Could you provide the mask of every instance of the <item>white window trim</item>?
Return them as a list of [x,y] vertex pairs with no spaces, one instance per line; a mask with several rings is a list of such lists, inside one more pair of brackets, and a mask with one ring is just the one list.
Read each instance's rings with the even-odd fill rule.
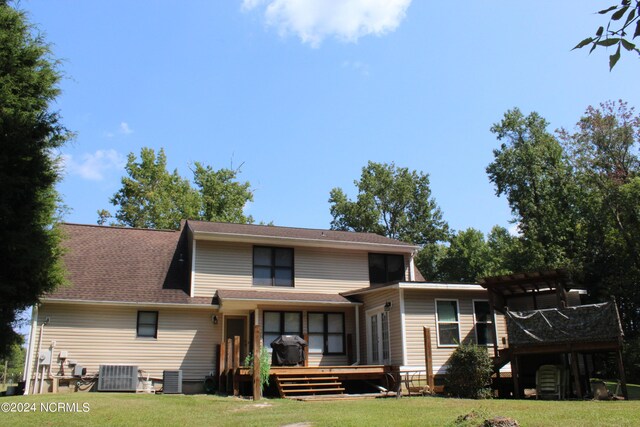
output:
[[478,338],[477,325],[478,323],[485,324],[489,324],[493,325],[492,330],[494,337],[497,337],[496,323],[495,312],[494,312],[492,317],[491,322],[478,322],[476,315],[475,304],[477,302],[485,302],[488,304],[490,304],[489,300],[479,299],[472,299],[473,315],[473,321],[474,321],[473,325],[475,336],[475,341],[476,345],[490,347],[494,347],[494,341],[486,344],[480,344]]
[[[442,347],[453,348],[458,347],[460,343],[460,332],[461,334],[460,325],[460,304],[458,299],[439,299],[437,297],[434,301],[434,309],[436,321],[436,330],[438,345],[438,347]],[[441,322],[444,323],[453,323],[457,324],[458,332],[458,344],[441,344],[440,339],[439,331],[439,327],[440,323],[438,313],[438,302],[449,302],[454,301],[456,304],[457,322]]]
[[[365,312],[365,318],[367,334],[366,338],[367,358],[367,363],[372,365],[372,360],[373,356],[371,346],[371,329],[370,316],[377,315],[385,311],[384,309],[384,305],[381,305],[370,309]],[[388,313],[387,325],[387,332],[389,339],[389,360],[382,360],[382,364],[390,364],[392,355],[391,354],[392,347],[391,344],[391,333],[390,335],[391,321],[390,312],[386,312]],[[380,322],[379,327],[382,328],[382,322]],[[380,355],[381,359],[383,354],[381,350]]]

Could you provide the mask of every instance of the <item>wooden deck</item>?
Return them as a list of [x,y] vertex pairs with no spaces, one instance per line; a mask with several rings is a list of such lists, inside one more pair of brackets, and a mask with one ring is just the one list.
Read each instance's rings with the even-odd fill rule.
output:
[[[396,367],[381,365],[358,365],[354,366],[282,367],[271,367],[270,372],[272,378],[277,386],[281,398],[292,397],[334,395],[340,395],[345,393],[344,381],[377,381],[394,382],[393,372],[398,371]],[[224,388],[227,393],[232,393],[236,396],[240,394],[240,383],[252,382],[252,372],[247,368],[241,367],[228,370],[224,376]]]

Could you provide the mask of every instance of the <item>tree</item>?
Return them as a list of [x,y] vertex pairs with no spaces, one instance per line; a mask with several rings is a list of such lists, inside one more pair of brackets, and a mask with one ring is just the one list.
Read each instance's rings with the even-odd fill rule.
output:
[[58,83],[61,77],[58,61],[54,59],[50,47],[27,20],[25,13],[10,7],[6,1],[0,1],[0,147],[0,184],[2,191],[0,202],[0,254],[3,263],[0,269],[0,357],[8,355],[12,345],[22,338],[12,329],[17,313],[38,302],[40,295],[52,290],[65,280],[60,260],[61,252],[58,245],[61,235],[55,226],[58,197],[54,187],[59,175],[56,159],[52,152],[63,145],[72,135],[62,124],[60,114],[50,108],[59,93]]
[[625,331],[629,337],[640,336],[640,243],[638,239],[640,232],[640,160],[638,156],[640,149],[640,118],[624,101],[602,103],[598,108],[589,107],[576,126],[576,131],[571,133],[564,129],[559,130],[559,136],[573,166],[583,194],[578,205],[582,217],[587,219],[584,225],[585,239],[583,252],[585,281],[592,285],[592,291],[604,297],[616,296]]
[[552,134],[547,131],[548,122],[535,112],[525,117],[517,108],[505,113],[503,120],[492,127],[491,131],[503,142],[498,150],[494,150],[494,161],[486,168],[491,182],[496,185],[496,195],[506,195],[512,212],[522,234],[523,249],[529,260],[528,269],[568,266],[572,264],[579,239],[580,218],[575,206],[580,196],[569,165],[560,143]]
[[[246,203],[254,199],[248,182],[235,182],[239,170],[221,169],[217,171],[198,162],[195,163],[194,180],[197,188],[193,188],[189,180],[181,177],[175,169],[171,174],[167,170],[167,160],[163,148],[156,155],[154,150],[146,147],[141,149],[139,163],[134,154],[130,152],[125,169],[128,175],[122,178],[122,187],[109,201],[118,208],[115,217],[119,225],[142,228],[179,229],[181,219],[190,219],[241,223],[252,222],[254,218],[244,216],[243,209]],[[111,214],[103,209],[98,211],[98,224],[105,224]]]
[[480,277],[488,274],[485,274],[490,261],[490,253],[482,232],[472,228],[458,232],[451,237],[449,246],[446,249],[445,254],[439,262],[439,275],[441,280],[455,282],[474,282]]
[[[610,69],[611,71],[620,58],[622,49],[640,54],[640,50],[629,40],[634,39],[640,35],[640,0],[622,0],[619,5],[614,5],[599,11],[598,13],[604,15],[611,14],[609,21],[606,27],[600,26],[596,31],[594,36],[586,38],[576,45],[573,49],[579,49],[591,45],[590,53],[594,51],[597,47],[610,47],[617,46],[615,53],[610,55],[609,62]],[[629,31],[634,31],[631,38],[628,37]]]
[[396,166],[393,164],[369,162],[363,169],[360,181],[353,181],[359,190],[355,201],[349,200],[341,188],[331,189],[329,201],[331,205],[330,210],[332,216],[331,229],[364,232],[371,232],[420,245],[430,245],[446,239],[448,234],[448,225],[442,218],[442,212],[431,195],[428,175]]

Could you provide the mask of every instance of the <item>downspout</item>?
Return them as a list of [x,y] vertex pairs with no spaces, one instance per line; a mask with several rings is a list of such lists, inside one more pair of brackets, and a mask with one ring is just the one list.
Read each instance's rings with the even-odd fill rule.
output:
[[192,243],[191,265],[190,284],[190,297],[194,298],[195,294],[195,278],[196,256],[196,241],[195,236],[193,236]]
[[405,308],[404,293],[404,289],[400,288],[399,290],[400,308],[400,316],[402,336],[402,353],[403,351],[402,358],[403,366],[407,366],[407,346],[406,327]]
[[412,252],[410,256],[410,260],[409,264],[410,264],[409,270],[409,275],[410,281],[415,281],[415,266],[414,257],[416,253],[415,251],[413,252]]
[[28,346],[25,363],[25,371],[23,375],[23,381],[25,381],[25,388],[24,395],[29,395],[31,380],[33,361],[33,356],[35,341],[35,335],[37,328],[38,307],[36,303],[32,308],[32,319],[29,337],[29,341]]
[[360,332],[359,311],[359,305],[355,305],[355,317],[356,339],[356,360],[354,364],[355,365],[360,365]]
[[[38,350],[35,355],[37,359],[36,365],[34,386],[33,391],[35,395],[38,383],[38,379],[40,364],[40,357],[41,347],[44,331],[45,325],[49,323],[49,319],[47,316],[40,326],[40,332],[38,344]],[[44,381],[44,372],[40,381]],[[40,388],[42,391],[42,386]]]

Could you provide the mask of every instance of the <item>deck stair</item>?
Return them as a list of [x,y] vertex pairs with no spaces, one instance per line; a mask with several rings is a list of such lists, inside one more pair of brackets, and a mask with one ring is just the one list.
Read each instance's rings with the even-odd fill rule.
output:
[[274,375],[279,393],[282,398],[291,397],[296,397],[308,395],[316,395],[333,394],[331,395],[343,394],[345,390],[341,381],[338,376],[324,373],[301,373],[279,373]]

